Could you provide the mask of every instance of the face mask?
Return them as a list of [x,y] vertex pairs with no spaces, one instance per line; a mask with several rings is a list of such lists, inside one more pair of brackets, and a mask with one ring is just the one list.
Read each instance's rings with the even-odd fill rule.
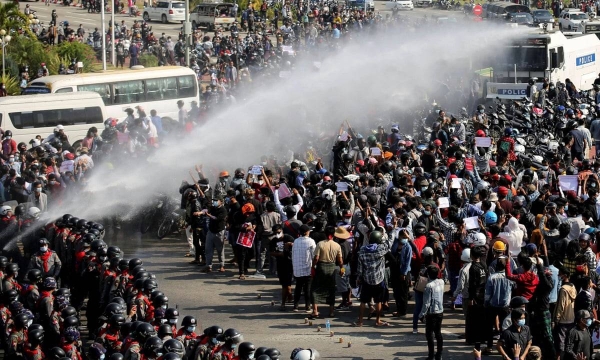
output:
[[564,211],[568,211],[568,206],[567,204],[564,208]]
[[195,328],[195,326],[188,326],[186,329],[189,333],[194,332]]
[[402,245],[404,245],[408,244],[408,239],[401,239],[400,241]]
[[277,233],[276,236],[276,238],[282,238],[283,237],[283,233]]
[[177,319],[169,319],[169,323],[172,324],[176,324],[177,323]]
[[35,192],[40,193],[41,193],[41,190],[43,189],[39,188],[35,188]]
[[234,350],[237,348],[237,344],[231,344],[231,349]]
[[48,249],[48,247],[46,246],[42,246],[41,248],[40,246],[40,251],[45,253]]
[[166,324],[167,323],[167,319],[160,319],[160,323],[162,324]]
[[263,185],[264,183],[264,181],[262,180],[260,180],[258,181],[259,185]]
[[100,356],[100,360],[104,360],[105,358],[105,354],[103,354]]
[[216,207],[219,205],[218,201],[213,201],[212,204],[215,208]]
[[49,183],[50,185],[54,185],[58,182],[54,181],[50,181]]
[[422,192],[427,190],[428,187],[422,187],[421,190]]
[[525,319],[520,319],[517,321],[517,325],[521,327],[525,325]]
[[218,345],[218,341],[217,338],[211,338],[211,342],[216,345],[217,343]]
[[161,305],[162,310],[163,309],[167,309],[167,305]]
[[587,319],[586,322],[586,326],[589,327],[593,324],[593,320],[591,319]]
[[430,216],[431,214],[431,212],[426,210],[424,210],[423,213],[425,216]]

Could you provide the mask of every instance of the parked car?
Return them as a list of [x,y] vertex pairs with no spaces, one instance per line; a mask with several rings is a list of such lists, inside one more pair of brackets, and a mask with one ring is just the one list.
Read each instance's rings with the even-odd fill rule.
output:
[[534,24],[553,23],[554,23],[554,18],[552,14],[549,10],[545,10],[541,9],[543,10],[533,10],[532,13],[533,20]]
[[[412,1],[413,0],[390,0],[385,3],[387,10],[414,10],[414,5]],[[418,0],[421,1],[427,1],[425,0]]]
[[185,2],[181,1],[158,1],[152,6],[145,6],[143,10],[143,19],[147,22],[153,20],[158,21],[159,19],[162,23],[175,22],[184,22],[185,18]]
[[589,18],[587,14],[577,9],[568,9],[563,11],[560,15],[559,20],[559,28],[562,30],[569,30],[569,31],[578,29],[581,23],[589,21]]
[[534,20],[531,14],[527,13],[507,13],[506,18],[507,22],[514,23],[521,25],[533,26],[534,24]]

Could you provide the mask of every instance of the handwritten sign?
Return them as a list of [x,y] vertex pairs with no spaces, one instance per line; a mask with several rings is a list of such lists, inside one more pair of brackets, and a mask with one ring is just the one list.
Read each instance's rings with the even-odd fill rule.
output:
[[453,178],[451,184],[451,188],[461,189],[461,183],[462,179],[460,178]]
[[465,218],[463,221],[467,230],[475,229],[477,229],[479,228],[478,217],[476,216],[472,217]]
[[449,208],[450,206],[449,198],[447,197],[442,197],[438,198],[438,207],[441,208]]
[[378,147],[372,147],[374,148],[370,148],[371,155],[374,156],[381,156],[381,149]]
[[569,190],[577,191],[578,189],[578,175],[560,175],[558,176],[560,188],[564,191],[571,191]]
[[337,190],[335,191],[339,192],[343,192],[348,191],[348,184],[345,182],[337,182],[335,183]]
[[283,183],[279,185],[278,193],[279,197],[279,199],[287,198],[292,196],[292,194],[288,187],[285,183]]
[[262,175],[262,171],[263,167],[260,165],[255,165],[250,169],[249,174],[256,175]]
[[475,140],[475,145],[478,147],[482,147],[487,148],[491,146],[491,140],[493,140],[489,137],[476,137]]

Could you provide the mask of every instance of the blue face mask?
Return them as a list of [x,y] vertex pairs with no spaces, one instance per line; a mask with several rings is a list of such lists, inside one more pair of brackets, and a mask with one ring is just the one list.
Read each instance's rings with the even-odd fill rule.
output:
[[408,244],[408,239],[401,239],[400,241],[402,245],[404,245]]
[[195,326],[188,326],[186,330],[190,333],[194,332],[195,328]]
[[424,210],[423,213],[423,215],[428,216],[432,215],[431,214],[431,212],[426,210]]
[[587,319],[586,322],[586,326],[589,327],[593,324],[593,319],[589,318],[591,319]]
[[237,344],[231,344],[231,349],[234,350],[237,348]]
[[521,327],[525,325],[525,319],[520,319],[517,321],[517,325]]
[[568,206],[567,204],[564,208],[564,211],[568,211]]
[[211,342],[216,345],[217,344],[220,342],[216,339],[218,338],[211,338]]
[[218,201],[213,201],[212,204],[215,208],[216,207],[219,205]]

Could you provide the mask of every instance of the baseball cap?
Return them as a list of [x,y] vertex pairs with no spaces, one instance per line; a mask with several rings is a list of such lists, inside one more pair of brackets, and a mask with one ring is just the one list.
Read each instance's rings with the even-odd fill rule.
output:
[[528,253],[529,256],[531,256],[537,252],[537,246],[535,244],[531,243],[530,243],[526,245],[526,249]]
[[299,233],[302,235],[310,231],[311,231],[311,229],[308,225],[304,224],[302,225],[301,225],[299,229]]
[[423,247],[422,254],[424,256],[432,256],[433,254],[433,249],[430,247],[425,247],[424,249]]
[[592,318],[592,317],[591,313],[587,310],[578,310],[575,315],[576,319],[587,319]]

